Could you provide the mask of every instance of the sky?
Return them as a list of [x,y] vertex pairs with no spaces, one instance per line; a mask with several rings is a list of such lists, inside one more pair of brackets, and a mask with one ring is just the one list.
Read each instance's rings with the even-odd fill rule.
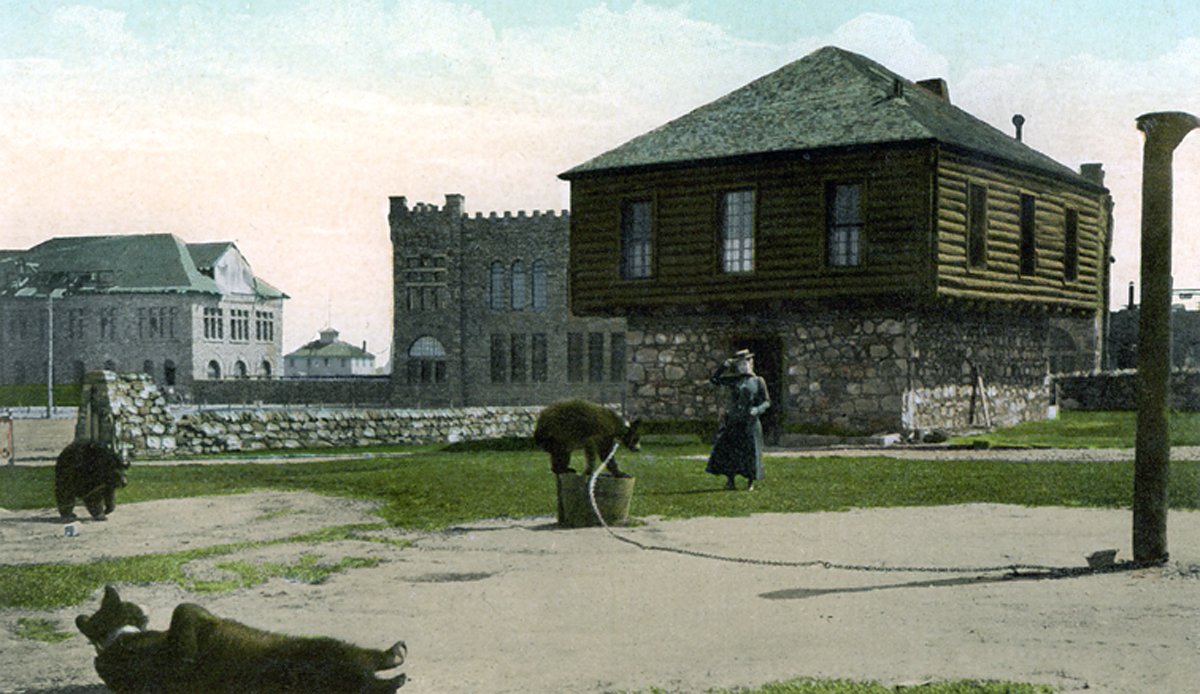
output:
[[[835,45],[867,56],[909,79],[945,78],[953,103],[1007,133],[1014,113],[1025,116],[1024,142],[1068,166],[1102,162],[1115,202],[1113,302],[1124,305],[1129,282],[1138,280],[1142,149],[1136,116],[1153,111],[1200,112],[1200,4],[1190,0],[1091,1],[1051,0],[961,1],[671,0],[359,0],[355,2],[94,0],[76,3],[41,0],[0,0],[0,248],[25,249],[54,236],[170,232],[189,242],[234,241],[260,277],[285,291],[283,349],[295,350],[329,324],[387,362],[391,328],[391,247],[386,219],[389,195],[441,205],[447,193],[464,194],[468,212],[567,209],[570,190],[556,175],[824,46]],[[1175,149],[1174,286],[1200,286],[1200,131]]]

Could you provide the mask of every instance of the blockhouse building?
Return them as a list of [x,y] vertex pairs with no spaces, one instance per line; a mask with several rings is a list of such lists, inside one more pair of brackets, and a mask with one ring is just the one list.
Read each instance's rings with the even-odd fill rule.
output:
[[1008,424],[1045,417],[1051,396],[1047,384],[1050,334],[1058,338],[1057,355],[1071,354],[1072,368],[1098,365],[1100,325],[1107,310],[1111,201],[1100,165],[1086,164],[1077,172],[1032,149],[953,105],[944,80],[909,81],[868,58],[828,46],[561,174],[571,185],[570,305],[580,316],[627,319],[631,411],[646,418],[685,419],[714,416],[719,403],[706,378],[714,365],[737,348],[751,348],[772,393],[769,429],[833,427],[870,432]]

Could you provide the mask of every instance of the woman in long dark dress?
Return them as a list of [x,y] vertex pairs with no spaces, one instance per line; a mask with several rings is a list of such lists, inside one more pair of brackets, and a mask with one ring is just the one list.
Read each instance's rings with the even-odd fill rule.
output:
[[742,350],[723,362],[712,374],[710,383],[728,388],[729,397],[724,416],[719,427],[706,470],[710,474],[726,476],[727,480],[726,489],[735,489],[735,478],[740,475],[748,478],[747,490],[753,489],[754,481],[763,479],[762,453],[763,443],[762,427],[758,417],[771,406],[765,380],[753,373],[753,355],[747,350]]

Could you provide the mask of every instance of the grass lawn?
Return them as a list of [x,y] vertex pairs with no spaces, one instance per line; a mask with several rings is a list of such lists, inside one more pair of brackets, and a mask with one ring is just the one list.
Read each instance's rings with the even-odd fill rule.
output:
[[[1025,423],[975,436],[953,438],[951,443],[967,443],[984,442],[993,446],[1017,446],[1073,448],[1131,448],[1135,446],[1136,411],[1102,412],[1062,411],[1057,419]],[[1200,412],[1171,412],[1170,417],[1170,444],[1174,446],[1200,446]]]
[[[977,681],[932,682],[900,688],[895,688],[874,682],[857,682],[842,680],[817,680],[805,678],[771,683],[753,689],[711,690],[707,694],[887,694],[901,691],[916,694],[1051,694],[1054,690],[1047,686],[1007,682]],[[652,689],[647,694],[664,694],[663,690]]]
[[[621,453],[622,465],[638,478],[631,514],[675,518],[742,515],[761,512],[839,511],[855,507],[923,506],[983,502],[1038,506],[1129,507],[1132,493],[1132,460],[1116,463],[956,461],[912,461],[881,458],[771,458],[767,463],[767,479],[751,496],[721,492],[722,480],[703,472],[707,446],[647,443],[640,454]],[[487,518],[554,514],[555,485],[544,453],[533,450],[475,450],[459,452],[421,447],[403,455],[375,454],[372,458],[291,464],[161,465],[136,461],[129,473],[130,485],[118,492],[118,503],[177,497],[235,493],[258,489],[299,490],[380,501],[384,521],[408,529],[436,529]],[[0,468],[0,508],[52,508],[53,467]],[[1172,462],[1170,498],[1173,508],[1200,509],[1200,463]]]
[[[0,408],[7,407],[30,407],[45,406],[47,402],[47,388],[45,384],[27,384],[25,385],[0,385]],[[54,402],[57,407],[79,406],[81,384],[55,384],[54,389]]]

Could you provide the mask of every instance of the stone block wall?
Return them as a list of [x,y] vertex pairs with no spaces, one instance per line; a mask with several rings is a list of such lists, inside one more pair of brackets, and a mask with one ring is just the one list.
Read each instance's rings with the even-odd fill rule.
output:
[[961,430],[983,425],[985,403],[993,426],[1045,418],[1050,399],[1046,378],[1045,317],[979,315],[969,312],[872,309],[694,315],[630,316],[628,335],[629,415],[651,420],[710,419],[717,416],[724,394],[708,383],[709,374],[735,347],[752,342],[778,345],[778,354],[766,360],[760,353],[758,373],[768,381],[776,417],[784,428],[827,427],[871,433],[937,429]]
[[389,376],[367,376],[365,377],[249,380],[196,381],[190,387],[186,396],[189,402],[197,404],[240,404],[275,403],[358,406],[378,406],[387,404],[391,393]]
[[433,443],[531,436],[540,407],[483,407],[448,409],[369,409],[274,407],[210,410],[169,406],[150,378],[143,374],[117,374],[110,372],[89,373],[77,423],[76,438],[96,438],[112,442],[134,460],[184,454],[204,455],[247,450],[285,450],[303,448],[361,447],[375,445]]
[[[1087,374],[1058,376],[1054,380],[1059,406],[1064,409],[1099,411],[1132,411],[1137,409],[1137,373],[1135,369]],[[1200,411],[1200,370],[1174,370],[1171,375],[1170,408],[1187,411]]]

